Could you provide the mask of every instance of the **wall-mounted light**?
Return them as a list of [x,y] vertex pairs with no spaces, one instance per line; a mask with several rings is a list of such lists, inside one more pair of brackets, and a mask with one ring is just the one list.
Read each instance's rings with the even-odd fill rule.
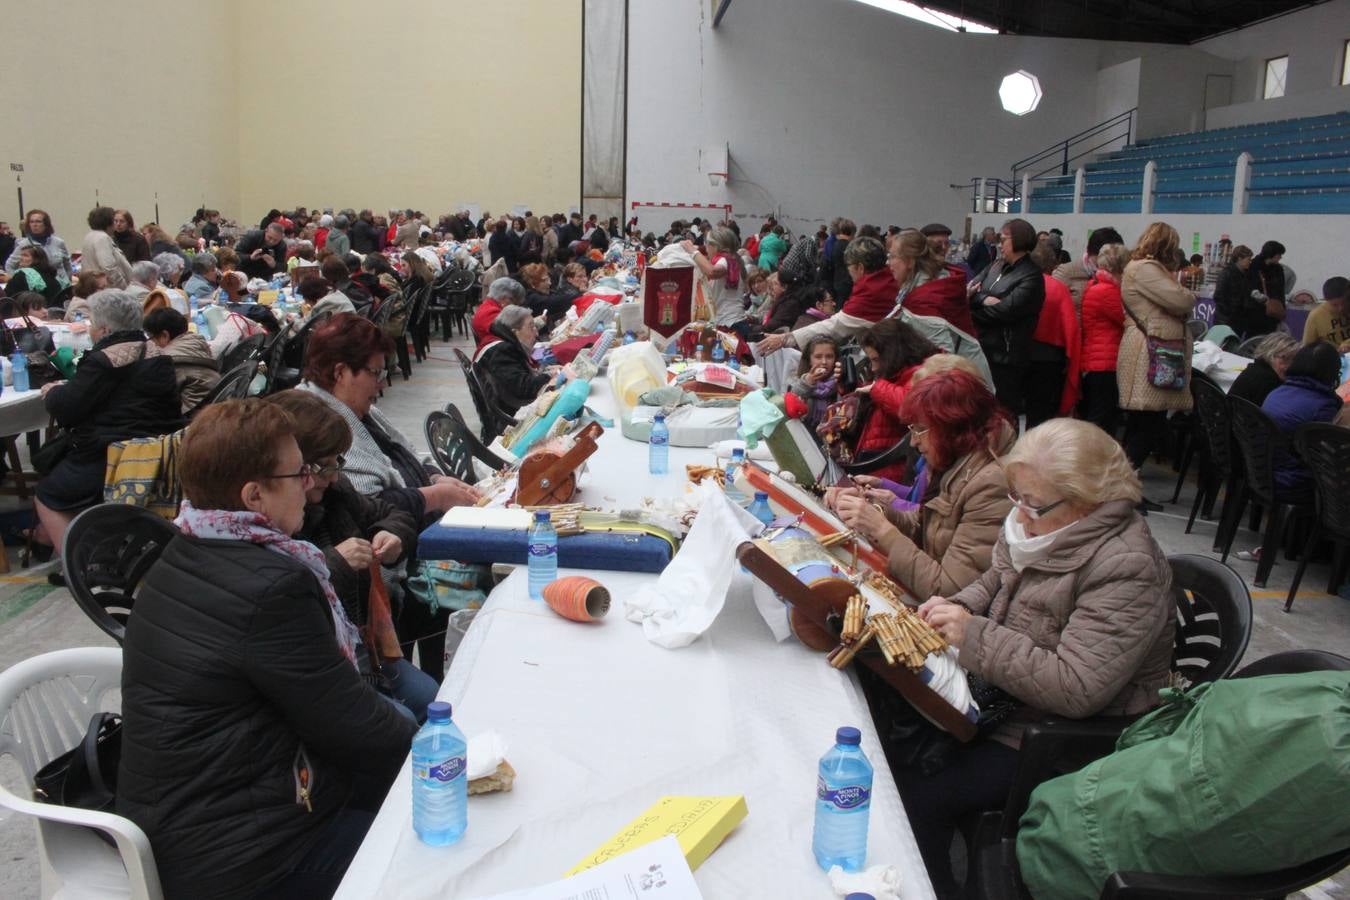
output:
[[1024,70],[1019,70],[1004,77],[999,88],[999,94],[1003,108],[1014,115],[1023,116],[1035,110],[1043,96],[1039,82],[1036,76]]

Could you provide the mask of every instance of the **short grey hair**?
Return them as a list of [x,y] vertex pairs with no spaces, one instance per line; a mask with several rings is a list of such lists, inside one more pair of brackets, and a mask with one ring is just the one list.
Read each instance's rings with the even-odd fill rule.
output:
[[209,252],[199,252],[192,257],[190,267],[193,274],[203,275],[218,266],[218,260],[216,256]]
[[1270,334],[1257,344],[1255,351],[1255,358],[1263,360],[1272,365],[1280,358],[1292,358],[1298,351],[1302,345],[1291,336],[1282,332],[1275,332]]
[[185,265],[183,257],[175,253],[166,252],[155,255],[152,262],[166,282],[170,277],[181,273]]
[[732,253],[740,249],[740,241],[736,234],[731,228],[724,226],[714,227],[705,239],[705,245],[714,246],[718,251]]
[[490,299],[516,301],[524,301],[527,293],[521,283],[511,277],[501,277],[494,280],[489,287],[487,295]]
[[346,214],[338,214],[333,221],[333,227],[340,229],[344,229],[350,226],[350,220]]
[[88,298],[89,316],[92,325],[102,328],[108,333],[142,329],[142,301],[124,290],[116,289],[105,289],[94,293]]
[[879,271],[886,266],[887,258],[887,253],[883,244],[875,238],[869,237],[858,237],[849,241],[843,255],[846,265],[859,264],[866,273]]
[[499,313],[496,320],[510,330],[514,331],[533,318],[533,314],[529,308],[518,305],[507,305]]
[[139,261],[131,265],[131,276],[133,281],[148,288],[155,288],[159,281],[160,269],[154,262],[146,261]]

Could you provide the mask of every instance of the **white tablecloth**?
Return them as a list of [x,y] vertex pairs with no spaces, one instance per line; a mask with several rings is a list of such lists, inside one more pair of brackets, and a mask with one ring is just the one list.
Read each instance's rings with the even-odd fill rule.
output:
[[1194,370],[1201,372],[1214,381],[1226,392],[1230,390],[1237,377],[1253,361],[1249,358],[1227,352],[1206,341],[1196,341],[1194,346],[1193,365]]
[[0,437],[7,437],[45,428],[50,420],[39,389],[18,393],[10,386],[6,385],[0,392]]
[[[495,729],[509,742],[508,758],[518,773],[513,792],[470,798],[468,831],[461,843],[445,848],[424,847],[411,831],[410,774],[406,763],[336,896],[342,897],[450,898],[488,894],[550,882],[664,794],[743,794],[749,815],[695,874],[704,897],[832,897],[828,880],[810,854],[817,764],[840,725],[859,726],[875,770],[867,864],[893,864],[902,871],[905,899],[932,897],[931,889],[857,682],[792,640],[778,645],[752,604],[749,575],[737,573],[725,608],[708,633],[686,648],[668,651],[645,641],[640,627],[623,619],[623,600],[655,575],[611,572],[597,573],[615,597],[609,617],[597,625],[581,625],[563,619],[527,596],[523,567],[495,588],[458,650],[438,696],[453,703],[455,721],[469,734]],[[671,448],[671,475],[659,480],[647,475],[647,445],[626,440],[616,429],[606,431],[581,486],[586,502],[633,506],[644,495],[672,495],[683,490],[685,461],[711,461],[711,451]],[[613,410],[607,384],[597,380],[590,404],[604,415]]]

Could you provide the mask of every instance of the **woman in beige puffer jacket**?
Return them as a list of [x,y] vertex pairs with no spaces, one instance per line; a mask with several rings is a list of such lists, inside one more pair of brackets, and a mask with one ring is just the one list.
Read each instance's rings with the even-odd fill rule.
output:
[[1119,445],[1101,429],[1084,421],[1055,419],[1027,432],[1003,461],[1015,505],[994,548],[992,568],[979,580],[950,598],[932,597],[919,612],[959,651],[959,664],[1024,704],[989,737],[958,748],[947,768],[929,777],[909,770],[896,773],[906,811],[938,896],[953,887],[948,852],[956,822],[969,813],[1002,807],[1014,777],[1021,734],[1026,723],[1048,713],[1075,718],[1143,713],[1158,704],[1158,691],[1169,683],[1175,622],[1170,565],[1134,507],[1140,497],[1140,483]]
[[[1158,222],[1149,226],[1135,248],[1122,276],[1121,293],[1126,313],[1125,328],[1117,359],[1117,375],[1120,408],[1127,410],[1126,454],[1137,470],[1156,447],[1165,428],[1167,412],[1190,410],[1193,400],[1189,389],[1192,343],[1187,336],[1186,321],[1191,317],[1196,301],[1195,295],[1180,286],[1175,277],[1175,264],[1179,248],[1179,235],[1169,224]],[[1145,332],[1150,336],[1171,340],[1183,340],[1187,383],[1175,390],[1155,387],[1149,380],[1149,360]]]

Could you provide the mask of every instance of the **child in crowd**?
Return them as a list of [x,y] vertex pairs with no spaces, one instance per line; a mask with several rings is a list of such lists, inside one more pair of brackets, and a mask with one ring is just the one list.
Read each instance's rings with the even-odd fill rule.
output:
[[824,290],[816,303],[805,311],[795,322],[792,330],[794,331],[828,318],[837,311],[837,305],[835,299],[829,290]]
[[808,409],[804,422],[813,432],[820,423],[828,406],[838,398],[837,380],[834,374],[839,350],[834,339],[828,336],[820,336],[810,340],[802,352],[797,375],[789,384],[788,389],[806,401]]

